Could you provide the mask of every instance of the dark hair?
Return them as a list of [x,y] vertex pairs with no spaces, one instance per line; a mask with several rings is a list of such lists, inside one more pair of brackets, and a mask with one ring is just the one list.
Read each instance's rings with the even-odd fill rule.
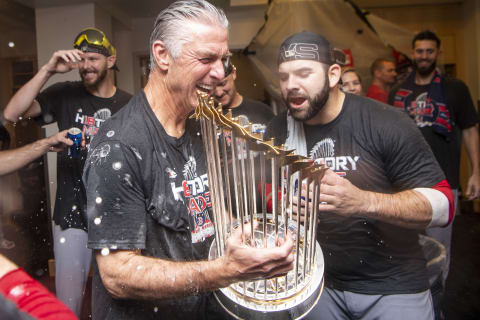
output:
[[429,30],[425,30],[415,35],[412,41],[412,48],[415,48],[415,42],[417,41],[424,40],[428,40],[435,41],[439,50],[441,43],[441,41],[440,40],[435,33]]
[[[355,69],[351,67],[347,67],[342,70],[342,72],[341,76],[342,76],[347,73],[354,73],[357,77],[361,84],[362,81],[360,76]],[[344,83],[342,82],[344,81],[340,80],[341,83]]]
[[387,59],[381,58],[376,58],[378,59],[374,60],[370,68],[371,75],[374,76],[375,71],[383,69],[383,65],[385,62],[389,62],[395,64],[393,61]]

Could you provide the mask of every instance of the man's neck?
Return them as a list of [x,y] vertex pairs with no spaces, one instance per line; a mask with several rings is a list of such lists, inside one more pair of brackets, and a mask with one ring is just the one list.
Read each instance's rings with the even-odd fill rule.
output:
[[387,84],[378,79],[374,78],[371,84],[376,86],[383,90],[388,92],[390,89],[390,85]]
[[236,91],[233,100],[232,98],[232,103],[226,108],[231,109],[238,107],[243,101],[243,96],[242,96],[237,92]]
[[340,113],[342,109],[345,97],[345,94],[338,89],[338,87],[334,87],[336,88],[331,89],[329,97],[326,103],[322,109],[311,119],[304,122],[309,125],[316,125],[320,124],[322,125],[327,124],[334,120]]
[[175,98],[166,86],[164,80],[157,70],[150,74],[150,78],[144,90],[147,100],[155,115],[162,125],[167,134],[173,137],[179,138],[184,134],[185,130],[186,120],[190,113],[190,111],[185,108],[181,108],[182,103]]
[[85,87],[88,92],[93,95],[102,98],[111,98],[116,92],[116,88],[114,84],[113,78],[110,73],[110,70],[108,73],[102,81],[96,86],[89,87]]
[[435,74],[435,71],[432,71],[429,75],[425,76],[419,75],[421,74],[417,71],[415,74],[415,84],[420,85],[426,85],[430,84]]

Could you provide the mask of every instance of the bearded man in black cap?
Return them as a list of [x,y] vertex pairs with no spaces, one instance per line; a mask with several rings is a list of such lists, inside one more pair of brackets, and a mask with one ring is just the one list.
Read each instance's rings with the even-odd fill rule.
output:
[[418,242],[419,231],[429,226],[447,226],[453,217],[452,194],[443,174],[430,149],[413,123],[405,114],[373,100],[340,91],[338,84],[341,74],[341,67],[334,59],[333,50],[326,39],[314,33],[303,32],[289,36],[281,46],[278,61],[281,93],[289,111],[274,118],[267,128],[266,138],[276,137],[276,144],[285,143],[288,149],[296,149],[297,153],[326,164],[329,168],[322,180],[320,191],[318,237],[325,259],[325,289],[317,305],[307,319],[433,319],[433,308],[426,270],[426,262]]
[[[55,227],[54,236],[54,248],[56,271],[56,295],[80,317],[83,294],[91,263],[91,250],[86,247],[87,242],[86,199],[85,190],[81,180],[83,167],[90,139],[95,135],[103,122],[127,103],[131,95],[115,87],[112,70],[119,70],[116,66],[116,51],[102,31],[94,28],[88,28],[81,31],[74,40],[74,49],[56,51],[49,60],[30,81],[25,84],[10,100],[4,111],[4,115],[7,120],[16,121],[21,117],[35,117],[41,125],[57,122],[60,131],[74,127],[80,128],[87,143],[86,149],[80,150],[77,156],[69,155],[68,150],[57,153],[57,190],[54,214]],[[69,72],[74,69],[78,69],[82,81],[56,83],[40,93],[43,86],[54,74]]]

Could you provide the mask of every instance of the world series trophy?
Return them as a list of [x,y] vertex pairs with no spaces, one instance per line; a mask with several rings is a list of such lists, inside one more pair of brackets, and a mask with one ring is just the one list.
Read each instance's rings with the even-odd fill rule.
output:
[[[241,229],[244,244],[260,248],[270,248],[279,244],[278,239],[286,239],[286,228],[294,241],[294,268],[287,275],[273,278],[239,282],[218,290],[214,294],[217,300],[230,315],[237,319],[301,319],[310,311],[319,299],[323,289],[324,260],[322,252],[316,238],[320,181],[326,170],[326,166],[317,164],[306,157],[294,155],[292,150],[274,146],[274,140],[264,141],[261,133],[253,132],[251,124],[245,124],[232,117],[231,111],[223,114],[222,107],[204,93],[198,92],[199,104],[192,117],[200,121],[202,135],[206,153],[208,174],[215,228],[215,240],[210,248],[209,259],[214,259],[225,254],[227,237],[237,228]],[[271,201],[271,212],[267,212],[267,205],[266,184],[272,184]],[[294,206],[303,200],[306,205],[302,206],[302,214],[295,214]],[[257,184],[262,191],[257,194]]]

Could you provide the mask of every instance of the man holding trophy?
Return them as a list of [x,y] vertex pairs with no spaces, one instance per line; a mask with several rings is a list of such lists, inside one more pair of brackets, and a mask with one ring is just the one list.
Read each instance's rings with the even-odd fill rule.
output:
[[306,318],[310,319],[433,319],[433,308],[426,270],[426,262],[418,242],[418,233],[428,226],[446,226],[451,222],[453,215],[452,194],[443,174],[430,149],[419,132],[405,114],[366,98],[342,92],[338,86],[342,68],[336,62],[329,42],[322,36],[309,32],[301,32],[288,37],[281,46],[278,59],[281,94],[289,111],[274,118],[267,128],[266,137],[276,137],[278,145],[285,143],[287,149],[295,149],[298,154],[306,156],[329,167],[321,182],[318,208],[319,214],[318,237],[325,259],[325,289],[317,305]]

